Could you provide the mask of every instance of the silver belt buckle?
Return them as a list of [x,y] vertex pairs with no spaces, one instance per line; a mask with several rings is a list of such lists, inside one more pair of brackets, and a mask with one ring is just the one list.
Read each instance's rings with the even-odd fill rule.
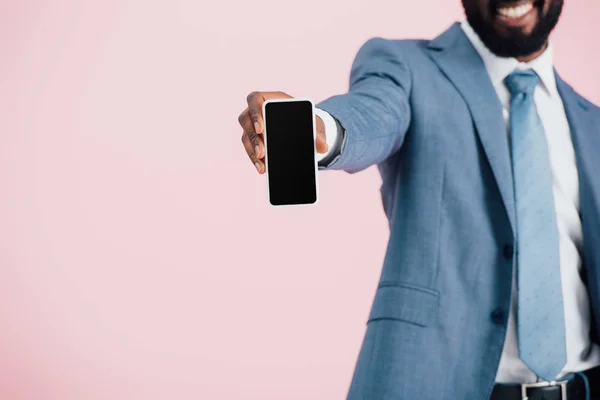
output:
[[568,381],[564,380],[565,381],[556,381],[546,382],[546,381],[529,384],[521,384],[522,400],[528,400],[527,390],[531,388],[550,387],[556,386],[560,386],[561,390],[561,400],[567,400],[567,387]]

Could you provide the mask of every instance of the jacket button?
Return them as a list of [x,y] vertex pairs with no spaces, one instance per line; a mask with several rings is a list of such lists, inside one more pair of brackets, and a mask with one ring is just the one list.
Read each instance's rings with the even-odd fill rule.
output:
[[512,260],[514,253],[514,249],[512,245],[507,244],[507,245],[504,246],[503,253],[504,257],[508,260]]
[[495,309],[491,314],[491,319],[493,323],[497,325],[501,325],[505,323],[506,317],[506,315],[504,311],[500,309]]

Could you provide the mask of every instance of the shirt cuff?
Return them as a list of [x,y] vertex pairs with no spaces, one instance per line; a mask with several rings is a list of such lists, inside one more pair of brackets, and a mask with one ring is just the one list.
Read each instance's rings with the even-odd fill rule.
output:
[[325,127],[326,143],[327,141],[328,148],[327,152],[322,154],[317,153],[317,160],[320,167],[325,167],[340,154],[344,134],[343,129],[337,120],[327,112],[319,108],[315,108],[315,114],[322,119]]

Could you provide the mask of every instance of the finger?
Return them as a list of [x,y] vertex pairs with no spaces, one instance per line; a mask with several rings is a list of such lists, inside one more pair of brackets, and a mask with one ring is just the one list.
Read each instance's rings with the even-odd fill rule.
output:
[[259,173],[262,174],[264,169],[263,166],[264,164],[256,157],[255,152],[253,148],[253,146],[248,136],[249,135],[243,134],[242,137],[242,141],[248,155],[250,159]]
[[254,127],[252,120],[248,111],[241,114],[238,118],[238,120],[244,131],[244,132],[248,137],[252,145],[253,152],[260,161],[264,156],[264,140],[262,136],[257,134]]
[[244,124],[247,118],[249,118],[249,112],[248,108],[245,109],[239,114],[238,118],[238,122],[242,128],[244,128]]
[[258,157],[256,157],[256,154],[254,150],[253,146],[246,133],[243,133],[241,139],[244,147],[247,153],[247,154],[253,163],[256,161],[259,161]]
[[265,98],[263,93],[259,92],[251,92],[247,97],[248,111],[251,121],[253,125],[253,129],[257,134],[262,133],[261,129],[262,125],[262,106],[266,99]]
[[328,145],[326,141],[325,126],[323,121],[317,114],[316,119],[316,148],[317,152],[322,154],[327,152],[328,148]]
[[251,92],[247,97],[248,108],[251,119],[256,133],[261,135],[263,132],[264,122],[262,114],[262,107],[264,102],[268,99],[275,99],[288,98],[292,97],[282,92]]
[[317,132],[316,139],[316,149],[318,153],[322,154],[327,152],[328,150],[328,143],[327,145],[325,134],[322,132]]

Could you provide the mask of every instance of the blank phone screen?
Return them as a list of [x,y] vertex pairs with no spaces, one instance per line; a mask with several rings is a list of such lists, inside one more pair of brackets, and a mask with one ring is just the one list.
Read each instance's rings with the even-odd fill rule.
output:
[[270,204],[275,205],[288,205],[311,204],[317,202],[317,189],[315,165],[315,147],[313,129],[313,109],[311,101],[297,101],[273,102],[265,104],[266,148],[266,157]]

